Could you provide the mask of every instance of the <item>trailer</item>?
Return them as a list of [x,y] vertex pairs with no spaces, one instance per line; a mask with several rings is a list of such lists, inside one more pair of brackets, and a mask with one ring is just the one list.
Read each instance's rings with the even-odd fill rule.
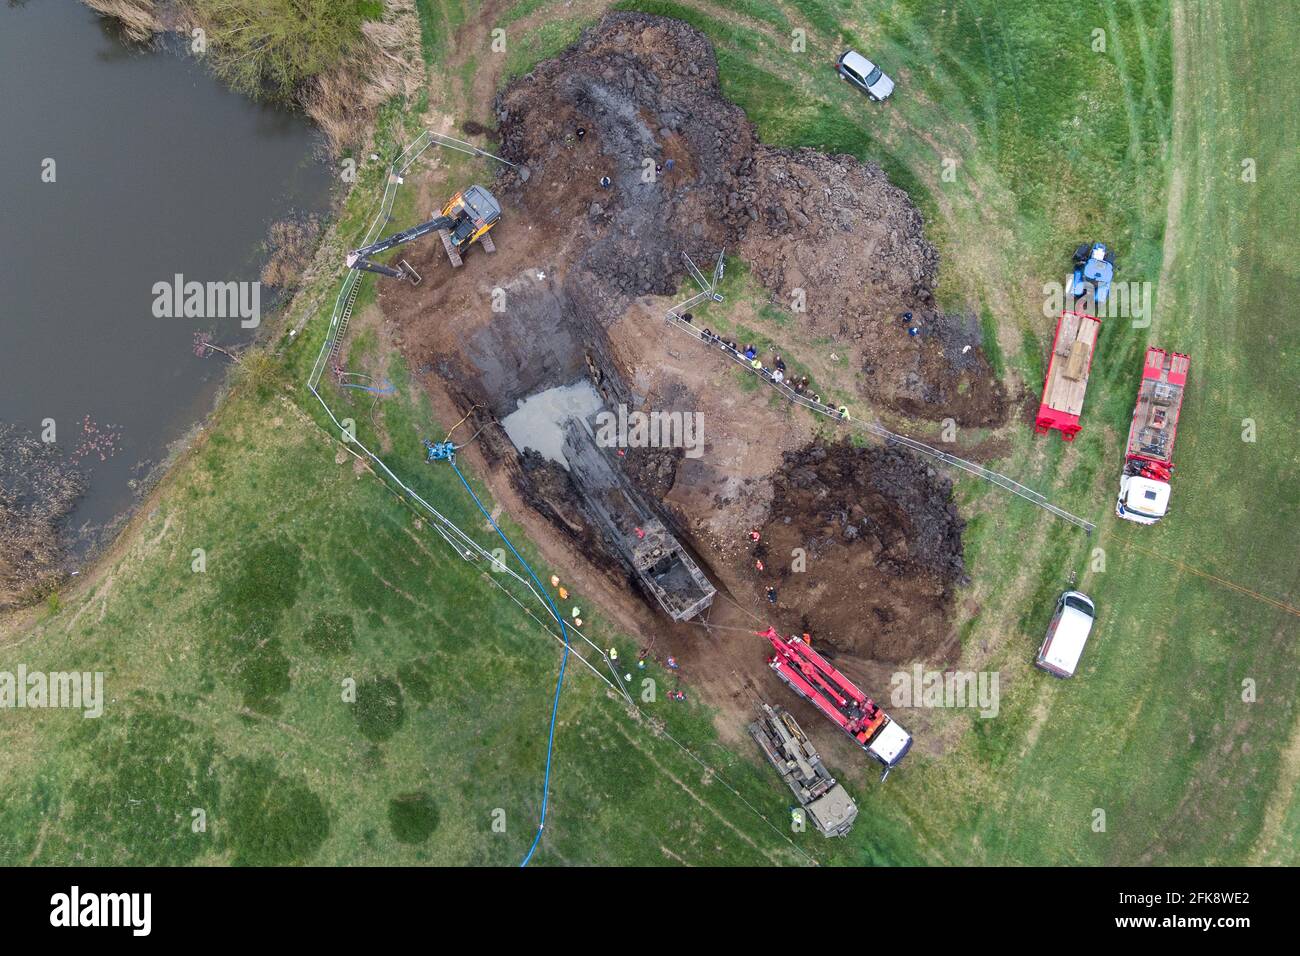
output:
[[912,737],[844,675],[813,649],[806,640],[796,635],[784,639],[773,626],[758,635],[768,639],[775,651],[768,664],[779,678],[798,695],[808,701],[885,768],[881,780],[906,756],[912,744]]
[[762,703],[760,719],[748,725],[749,732],[773,766],[788,785],[816,829],[827,837],[846,836],[851,829],[857,814],[856,805],[843,786],[839,784],[825,767],[818,753],[791,714],[783,708]]
[[1150,346],[1147,351],[1127,443],[1125,463],[1116,508],[1117,517],[1143,524],[1154,524],[1167,514],[1171,490],[1174,444],[1190,363],[1190,356]]
[[1101,324],[1098,317],[1081,312],[1067,310],[1062,312],[1056,330],[1045,379],[1042,401],[1035,419],[1035,429],[1038,434],[1045,434],[1054,429],[1060,432],[1063,440],[1072,441],[1081,428],[1080,420],[1092,362]]

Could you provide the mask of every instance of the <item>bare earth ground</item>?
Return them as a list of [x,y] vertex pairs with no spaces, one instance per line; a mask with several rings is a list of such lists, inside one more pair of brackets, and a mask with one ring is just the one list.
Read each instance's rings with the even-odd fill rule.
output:
[[[379,280],[383,338],[400,348],[444,420],[488,425],[470,453],[499,501],[583,593],[596,600],[658,657],[678,656],[685,687],[719,709],[718,730],[729,740],[739,736],[756,699],[789,698],[765,665],[764,643],[753,634],[773,622],[786,631],[806,631],[871,693],[884,697],[889,674],[913,659],[940,666],[956,659],[948,615],[961,577],[961,528],[947,481],[907,454],[836,444],[786,403],[738,387],[734,362],[664,324],[662,312],[683,281],[682,251],[706,263],[723,247],[738,252],[779,309],[803,289],[809,306],[781,328],[785,340],[813,363],[829,341],[863,403],[899,414],[989,427],[1006,419],[1006,402],[979,347],[978,324],[937,313],[932,296],[938,256],[924,238],[920,213],[877,167],[845,157],[763,146],[741,111],[721,98],[712,50],[702,35],[681,22],[614,13],[583,35],[576,46],[508,85],[495,100],[501,154],[518,165],[488,184],[504,206],[494,255],[472,248],[459,270],[449,268],[439,242],[423,242],[402,251],[425,280],[417,287]],[[704,626],[672,624],[649,607],[583,519],[565,471],[531,456],[523,459],[492,422],[512,412],[521,398],[586,376],[612,405],[704,413],[704,456],[634,449],[621,462],[655,501],[722,592]],[[465,183],[428,183],[416,186],[430,207]],[[911,339],[898,315],[911,310],[928,334]],[[807,572],[792,567],[797,548],[807,555]],[[778,588],[775,607],[763,598],[768,585]],[[757,548],[745,535],[752,527],[762,532]]]

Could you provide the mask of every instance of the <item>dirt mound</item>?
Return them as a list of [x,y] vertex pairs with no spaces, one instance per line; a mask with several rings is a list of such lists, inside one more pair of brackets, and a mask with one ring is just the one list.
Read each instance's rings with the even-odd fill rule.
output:
[[[865,351],[861,368],[867,379],[866,391],[885,405],[913,417],[927,419],[952,418],[958,425],[973,427],[998,427],[1006,421],[1010,406],[1004,386],[996,376],[981,347],[982,331],[976,316],[928,311],[914,313],[910,322],[901,316],[885,322],[877,346]],[[920,337],[910,340],[907,328],[920,328]]]
[[508,204],[520,206],[536,221],[563,219],[584,236],[568,287],[592,291],[580,298],[606,321],[622,314],[630,296],[675,293],[683,275],[682,251],[701,258],[725,245],[734,247],[756,213],[755,136],[741,109],[722,100],[713,50],[705,36],[681,21],[631,14],[613,14],[585,33],[575,46],[513,83],[496,98],[502,156],[527,168],[504,175],[503,182]]
[[521,166],[500,180],[508,205],[525,208],[534,222],[565,222],[579,241],[563,294],[573,307],[607,324],[624,312],[632,296],[675,293],[683,275],[683,250],[703,264],[721,247],[737,250],[780,307],[798,311],[805,339],[828,337],[844,349],[861,349],[862,393],[876,405],[927,418],[953,417],[962,425],[993,425],[1005,417],[1005,404],[980,349],[978,329],[960,342],[969,371],[954,370],[942,341],[912,342],[901,313],[921,315],[925,336],[960,325],[936,312],[933,295],[939,255],[924,237],[922,215],[877,165],[809,150],[763,146],[742,110],[722,99],[714,51],[705,36],[681,21],[636,14],[611,14],[583,35],[576,45],[505,88],[495,101],[503,155]]
[[762,148],[759,165],[759,219],[747,232],[741,251],[775,300],[790,308],[798,290],[802,290],[807,314],[801,320],[820,333],[858,340],[872,332],[869,316],[895,313],[931,301],[939,254],[923,237],[923,219],[904,191],[892,185],[877,164],[864,164],[847,155],[828,156],[811,149]]
[[[946,622],[954,587],[963,581],[962,536],[964,525],[953,502],[951,482],[909,451],[893,448],[860,448],[846,442],[833,445],[814,443],[786,455],[783,468],[773,477],[773,501],[755,556],[773,569],[781,608],[799,616],[798,624],[839,651],[874,660],[902,662],[917,658],[942,659],[956,649],[950,646]],[[806,570],[798,571],[799,548],[806,556]]]
[[1006,400],[983,351],[978,319],[940,313],[933,302],[939,255],[924,237],[922,216],[903,191],[890,183],[880,167],[844,155],[828,156],[811,149],[788,150],[762,147],[759,165],[761,218],[748,230],[740,251],[778,306],[798,313],[805,334],[861,349],[862,392],[873,404],[924,419],[951,417],[961,426],[996,426],[1006,418]]

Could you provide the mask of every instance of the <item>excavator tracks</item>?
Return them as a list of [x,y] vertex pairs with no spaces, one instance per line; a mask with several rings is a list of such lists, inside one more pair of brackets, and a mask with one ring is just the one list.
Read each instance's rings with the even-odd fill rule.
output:
[[463,263],[463,260],[451,242],[450,233],[447,229],[441,229],[438,231],[449,260],[453,267],[459,268]]

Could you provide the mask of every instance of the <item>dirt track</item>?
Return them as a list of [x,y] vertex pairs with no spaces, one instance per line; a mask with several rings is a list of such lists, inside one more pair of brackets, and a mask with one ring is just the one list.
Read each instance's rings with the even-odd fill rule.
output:
[[[698,460],[663,451],[631,451],[623,461],[723,591],[711,622],[743,630],[771,618],[788,630],[808,630],[863,679],[880,680],[879,668],[916,659],[939,663],[954,653],[947,622],[954,589],[961,580],[961,530],[948,483],[906,453],[828,444],[808,416],[737,387],[731,365],[717,352],[669,330],[661,318],[663,303],[683,283],[682,251],[705,263],[723,246],[744,258],[778,304],[803,287],[809,304],[789,333],[795,343],[826,337],[863,372],[856,381],[870,407],[966,424],[998,423],[1006,404],[979,348],[978,325],[933,312],[936,259],[914,205],[873,164],[762,145],[741,110],[721,99],[712,49],[701,34],[679,21],[615,13],[587,32],[576,46],[507,87],[494,102],[502,155],[521,166],[490,184],[504,208],[495,254],[470,249],[460,270],[451,271],[437,242],[407,248],[406,256],[426,278],[421,285],[382,284],[380,301],[389,333],[443,408],[479,406],[479,421],[506,416],[524,396],[588,376],[609,402],[637,408],[704,412],[706,451]],[[564,470],[516,452],[499,429],[488,428],[478,442],[496,491],[510,506],[527,504],[543,521],[522,516],[533,535],[555,535],[586,578],[625,606],[621,620],[658,648],[678,654],[711,703],[752,707],[748,689],[768,681],[762,649],[749,640],[691,626],[669,627],[639,603],[585,524]],[[913,340],[898,323],[905,310],[926,322],[927,336]],[[806,574],[789,566],[796,547],[810,556]],[[763,599],[769,583],[779,590],[775,608]],[[745,534],[762,529],[758,554]]]

